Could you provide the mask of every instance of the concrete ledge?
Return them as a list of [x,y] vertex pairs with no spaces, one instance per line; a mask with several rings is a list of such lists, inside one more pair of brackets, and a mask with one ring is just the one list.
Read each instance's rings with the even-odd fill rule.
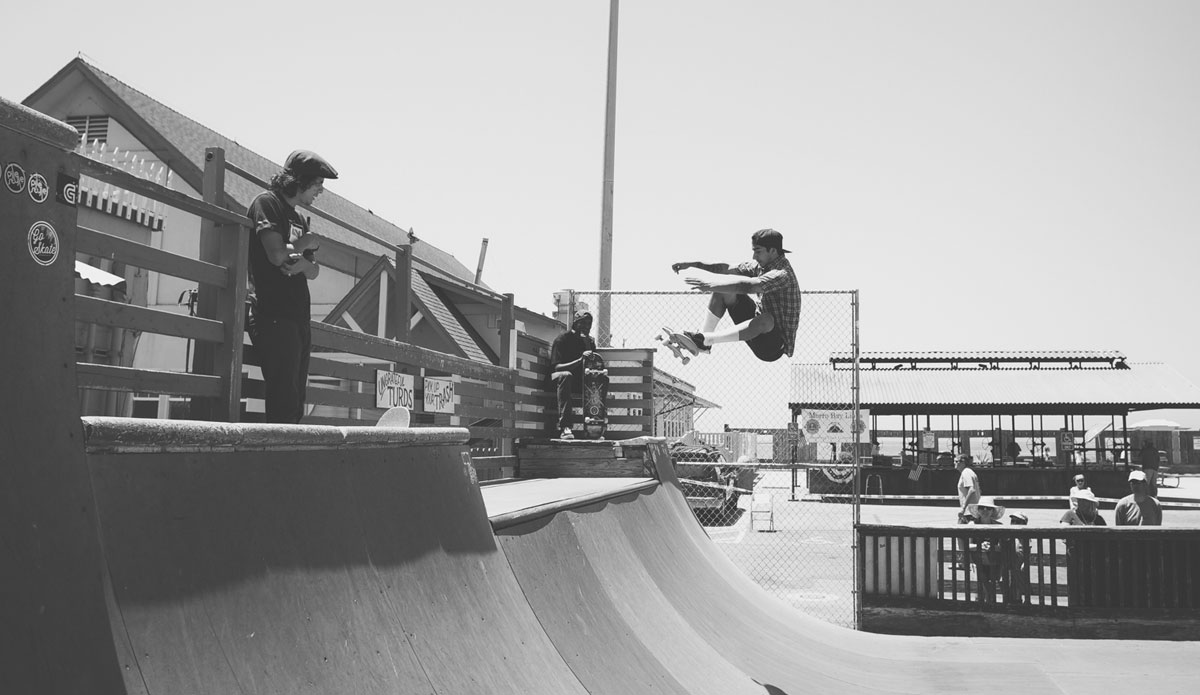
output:
[[445,445],[465,445],[470,437],[467,428],[431,428],[339,427],[319,425],[237,424],[184,420],[166,420],[107,417],[83,417],[82,421],[85,449],[90,454],[102,453],[193,452],[272,450],[349,449]]

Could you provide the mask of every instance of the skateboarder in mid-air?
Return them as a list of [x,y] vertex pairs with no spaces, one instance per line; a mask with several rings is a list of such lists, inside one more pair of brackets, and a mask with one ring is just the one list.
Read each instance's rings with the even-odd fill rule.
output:
[[[751,236],[753,260],[731,268],[728,264],[711,264],[699,262],[675,262],[671,268],[677,273],[691,268],[698,272],[685,273],[685,281],[696,289],[712,293],[700,330],[675,334],[679,343],[694,354],[709,353],[714,343],[745,341],[759,359],[769,362],[793,353],[801,306],[801,294],[795,273],[785,254],[790,252],[782,247],[782,234],[772,229],[761,229]],[[726,313],[730,316],[733,326],[717,331],[717,325]],[[751,298],[750,294],[761,295],[761,307]]]

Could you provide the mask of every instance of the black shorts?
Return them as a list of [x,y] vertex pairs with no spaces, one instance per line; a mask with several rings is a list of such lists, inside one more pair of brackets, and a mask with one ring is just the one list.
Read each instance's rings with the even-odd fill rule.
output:
[[[768,332],[755,337],[745,342],[760,360],[767,362],[775,361],[785,354],[785,348],[782,330],[777,320],[772,330]],[[747,295],[738,295],[734,305],[729,308],[729,315],[734,324],[740,324],[753,318],[758,313],[758,306],[754,300]]]

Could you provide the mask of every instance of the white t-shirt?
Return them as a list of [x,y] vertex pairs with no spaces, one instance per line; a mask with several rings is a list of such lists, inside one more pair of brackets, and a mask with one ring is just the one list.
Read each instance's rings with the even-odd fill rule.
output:
[[958,484],[958,493],[960,505],[960,509],[966,505],[978,503],[980,499],[980,493],[978,477],[971,467],[967,467],[962,470]]

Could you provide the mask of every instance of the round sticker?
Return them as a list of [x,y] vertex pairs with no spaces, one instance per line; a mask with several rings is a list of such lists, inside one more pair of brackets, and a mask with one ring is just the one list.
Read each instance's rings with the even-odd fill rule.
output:
[[22,167],[15,163],[9,163],[4,170],[4,182],[9,191],[15,194],[19,194],[24,190],[26,183],[26,174]]
[[40,174],[36,173],[28,177],[28,192],[31,199],[36,203],[40,204],[45,202],[49,195],[49,190],[48,181]]
[[34,223],[29,230],[27,238],[27,243],[30,254],[39,265],[48,266],[55,262],[60,252],[60,243],[55,229],[48,222],[40,221]]

